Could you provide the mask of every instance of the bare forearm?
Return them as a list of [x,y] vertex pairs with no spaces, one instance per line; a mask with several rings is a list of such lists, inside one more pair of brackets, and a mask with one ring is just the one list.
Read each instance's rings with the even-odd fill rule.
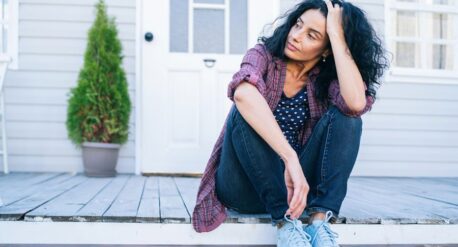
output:
[[341,94],[348,106],[353,109],[358,110],[362,109],[366,104],[365,90],[365,86],[358,68],[347,46],[344,38],[337,35],[330,35],[331,44],[336,65],[337,74],[340,87]]
[[245,120],[272,148],[285,162],[285,166],[290,160],[297,159],[297,155],[294,149],[290,145],[284,136],[269,106],[264,98],[255,87],[248,83],[242,83],[237,88],[234,95],[235,103],[238,110]]

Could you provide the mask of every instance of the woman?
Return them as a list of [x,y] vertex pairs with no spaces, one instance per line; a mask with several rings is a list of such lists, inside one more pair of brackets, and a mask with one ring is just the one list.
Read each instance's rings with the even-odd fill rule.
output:
[[[242,213],[269,213],[272,218],[272,225],[277,227],[277,246],[338,246],[336,242],[337,234],[330,229],[329,223],[335,223],[343,200],[346,194],[347,183],[358,153],[362,128],[361,115],[370,110],[375,99],[377,81],[387,66],[380,40],[362,11],[350,3],[338,1],[306,0],[296,5],[294,9],[285,14],[286,19],[282,25],[278,26],[270,37],[262,37],[259,44],[248,50],[242,61],[240,70],[234,74],[228,88],[228,97],[234,102],[202,177],[193,214],[193,226],[197,232],[206,232],[214,229],[226,219],[225,207],[230,208]],[[309,218],[309,224],[303,226],[299,218],[305,210]]]

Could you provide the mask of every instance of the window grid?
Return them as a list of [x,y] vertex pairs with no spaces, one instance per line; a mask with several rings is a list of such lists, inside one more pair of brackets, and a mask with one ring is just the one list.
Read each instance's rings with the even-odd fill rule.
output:
[[[445,72],[449,75],[451,70],[454,75],[458,76],[458,13],[458,0],[453,0],[449,1],[445,0],[412,0],[408,1],[404,0],[391,0],[388,10],[388,24],[391,20],[393,23],[389,25],[387,32],[389,41],[388,44],[392,46],[391,51],[394,51],[394,63],[395,68],[405,68],[409,70],[430,70],[436,72]],[[397,28],[402,29],[397,23],[399,20],[399,16],[407,13],[408,17],[412,18],[415,22],[415,26],[412,30],[407,29],[402,31],[407,31],[408,35],[402,35]],[[439,30],[439,37],[437,37],[437,27],[433,26],[439,22],[439,27],[442,29],[445,20],[445,29],[454,36],[449,38],[443,30]],[[404,55],[404,59],[413,59],[413,61],[398,61]],[[398,53],[399,46],[404,48],[403,54]],[[452,49],[449,53],[449,57],[446,56],[448,49]],[[435,18],[439,17],[439,21]],[[446,5],[450,3],[453,5]],[[431,36],[431,29],[433,34]],[[412,57],[412,50],[414,55]],[[412,21],[407,18],[406,20]]]

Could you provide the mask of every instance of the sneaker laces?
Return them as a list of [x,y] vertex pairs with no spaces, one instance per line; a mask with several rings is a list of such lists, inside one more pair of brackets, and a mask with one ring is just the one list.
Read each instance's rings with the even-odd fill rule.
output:
[[[292,220],[287,217],[286,216],[284,217],[287,221],[292,223],[293,227],[288,229],[287,229],[290,233],[288,237],[288,246],[292,241],[294,245],[295,246],[299,246],[303,244],[307,245],[310,241],[311,240],[311,236],[307,233],[303,231],[302,226],[300,220],[296,219]],[[295,231],[297,231],[296,235]]]
[[325,220],[319,225],[317,230],[313,238],[314,240],[317,234],[319,234],[321,240],[332,242],[330,243],[337,245],[336,239],[334,239],[339,237],[338,233],[331,230],[329,224],[327,223],[330,219],[332,216],[332,211],[327,211]]

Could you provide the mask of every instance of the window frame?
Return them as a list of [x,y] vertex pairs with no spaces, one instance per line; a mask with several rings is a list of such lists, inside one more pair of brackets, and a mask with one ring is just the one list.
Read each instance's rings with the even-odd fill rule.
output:
[[[393,56],[393,62],[396,55],[396,47],[393,47],[393,43],[402,38],[396,37],[393,32],[391,18],[392,18],[393,10],[399,10],[414,11],[418,13],[424,12],[429,13],[443,13],[456,15],[455,22],[453,25],[457,32],[455,33],[456,39],[452,39],[446,44],[453,44],[453,62],[454,70],[427,69],[423,68],[413,68],[397,67],[394,65],[390,66],[387,75],[387,79],[396,81],[420,83],[433,83],[458,84],[458,41],[458,15],[458,5],[454,8],[452,8],[448,5],[434,5],[423,3],[398,2],[397,0],[385,0],[385,33],[387,50],[391,52]],[[426,58],[423,56],[424,52],[420,52],[420,64],[425,64]],[[426,21],[420,18],[418,25],[422,25],[422,23]],[[423,42],[419,42],[415,44],[420,44]],[[418,39],[422,39],[421,35]]]
[[8,69],[18,70],[18,61],[17,63],[18,57],[18,10],[19,12],[18,0],[8,0],[8,8],[4,10],[7,11],[9,18],[6,23],[2,23],[2,25],[5,24],[8,26],[7,33],[7,49],[5,53],[0,53],[2,60],[7,59],[12,59],[8,65]]

